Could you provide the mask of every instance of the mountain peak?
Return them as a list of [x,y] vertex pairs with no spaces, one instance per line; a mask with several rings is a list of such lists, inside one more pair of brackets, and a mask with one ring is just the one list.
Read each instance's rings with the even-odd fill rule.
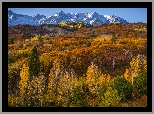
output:
[[58,13],[61,14],[65,14],[62,10]]
[[93,12],[91,13],[93,14],[97,14],[99,13]]
[[97,25],[112,23],[118,23],[116,22],[123,23],[128,23],[127,21],[119,17],[113,15],[113,16],[104,15],[103,17],[103,15],[99,15],[99,14],[95,12],[89,13],[69,13],[65,14],[62,10],[58,13],[56,13],[52,16],[47,17],[43,15],[38,14],[36,15],[30,16],[26,15],[22,15],[14,13],[10,10],[8,10],[8,26],[13,26],[17,24],[28,24],[37,25],[37,26],[41,24],[46,24],[53,23],[58,24],[60,22],[65,22],[69,21],[74,22],[82,22],[87,23],[93,25]]
[[92,15],[100,15],[96,12],[92,12],[91,16]]
[[112,17],[116,17],[118,16],[112,15]]

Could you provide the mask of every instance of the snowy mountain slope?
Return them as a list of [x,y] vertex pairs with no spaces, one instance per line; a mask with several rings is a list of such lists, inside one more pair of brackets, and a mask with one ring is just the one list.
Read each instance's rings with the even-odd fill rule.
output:
[[100,15],[99,14],[95,12],[91,13],[65,13],[62,11],[61,11],[58,13],[56,13],[52,16],[47,17],[43,15],[38,14],[33,16],[31,16],[19,14],[13,13],[10,9],[8,12],[8,26],[13,26],[19,24],[26,24],[35,25],[37,26],[43,24],[48,24],[52,23],[56,24],[60,22],[72,21],[73,22],[83,22],[96,26],[103,24],[116,23],[128,23],[127,21],[122,18],[116,16]]
[[129,23],[127,21],[122,18],[118,17],[113,15],[114,16],[105,15],[104,16],[109,22],[110,23]]

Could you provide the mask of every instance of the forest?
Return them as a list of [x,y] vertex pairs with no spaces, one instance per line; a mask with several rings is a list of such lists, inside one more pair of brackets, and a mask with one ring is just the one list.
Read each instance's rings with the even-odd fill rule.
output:
[[66,22],[62,22],[56,25],[51,24],[38,26],[26,25],[22,24],[8,27],[8,106],[11,107],[147,107],[147,23],[111,24],[106,24],[95,27],[79,22],[74,23]]

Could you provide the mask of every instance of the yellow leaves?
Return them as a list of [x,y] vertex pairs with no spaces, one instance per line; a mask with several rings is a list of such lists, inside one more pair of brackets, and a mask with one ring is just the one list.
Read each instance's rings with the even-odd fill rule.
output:
[[143,61],[144,69],[145,70],[147,70],[147,62],[146,57]]
[[40,57],[40,62],[44,62],[42,63],[46,64],[47,67],[50,62],[51,61],[51,57],[49,53],[43,53]]
[[27,92],[28,96],[33,96],[34,95],[41,94],[39,95],[43,94],[45,87],[45,79],[44,75],[41,75],[35,78],[30,82],[29,81],[28,90],[28,94]]
[[133,76],[136,76],[134,77],[138,76],[138,74],[144,70],[145,72],[147,64],[146,59],[146,57],[142,55],[138,55],[137,57],[134,57],[130,63],[131,68],[133,72]]
[[99,78],[99,84],[101,85],[105,83],[106,83],[106,74],[102,74]]
[[92,85],[97,83],[94,82],[96,82],[94,74],[94,71],[91,66],[89,67],[88,68],[86,75],[87,75],[86,80],[87,85],[88,84],[90,92],[94,94],[96,93],[95,87]]
[[128,78],[129,74],[128,76],[129,70],[130,69],[126,69],[124,76],[127,80]]
[[55,97],[53,93],[48,93],[50,94],[44,94],[44,102],[53,102],[55,99]]
[[99,78],[99,82],[100,86],[104,84],[109,85],[107,84],[111,83],[112,80],[110,75],[108,74],[102,74]]
[[21,103],[24,102],[22,97],[18,97],[11,95],[8,94],[8,105],[12,107],[22,106],[21,105]]
[[62,26],[67,26],[68,24],[68,22],[60,22],[59,25]]
[[39,38],[35,37],[30,40],[32,41],[38,41],[38,39]]
[[20,92],[22,95],[25,94],[26,90],[24,89],[27,89],[29,76],[28,69],[28,68],[26,64],[23,64],[22,71],[21,70],[20,75],[21,81],[20,79],[19,83]]
[[148,30],[145,28],[139,28],[141,29],[136,28],[133,30],[138,31],[146,32]]
[[124,74],[124,77],[127,81],[132,82],[132,78],[130,72],[129,68],[128,70],[127,68]]
[[25,39],[25,43],[26,42],[32,41],[29,39]]
[[25,49],[27,50],[18,50],[19,55],[20,54],[24,54],[29,53],[29,49]]
[[87,75],[86,79],[86,83],[88,84],[90,92],[93,94],[96,94],[98,92],[99,82],[100,73],[97,67],[95,65],[93,66],[89,66],[86,74]]
[[73,28],[75,26],[70,26],[70,28]]
[[124,76],[126,80],[129,80],[127,81],[132,82],[133,85],[133,78],[136,77],[142,72],[146,70],[147,70],[147,64],[146,57],[143,55],[139,55],[137,56],[133,58],[132,57],[132,61],[130,63],[131,68],[130,69],[126,69]]
[[61,101],[62,100],[62,96],[60,95],[58,95],[57,98],[58,101]]
[[94,64],[94,65],[89,66],[86,74],[87,75],[86,80],[87,81],[85,81],[88,86],[89,89],[92,94],[97,94],[99,89],[101,88],[103,84],[107,85],[108,86],[112,81],[113,80],[109,74],[104,74],[100,72],[98,67]]
[[74,87],[75,84],[74,84],[73,80],[69,74],[67,73],[62,77],[60,77],[60,80],[58,86],[58,91],[60,95],[67,95],[67,93],[71,92],[73,87]]
[[108,73],[106,80],[106,84],[112,83],[111,82],[112,80],[110,75]]
[[53,70],[51,68],[48,81],[48,93],[52,93],[53,91],[53,86],[55,81],[54,76],[55,75]]
[[79,25],[78,28],[79,29],[83,26],[81,25]]
[[140,71],[139,62],[139,57],[135,57],[135,59],[134,57],[130,63],[131,68],[133,71],[133,75],[134,77],[137,76]]
[[130,63],[130,66],[133,67],[134,65],[135,58],[134,57]]
[[137,31],[138,29],[137,28],[133,29]]
[[75,87],[74,88],[78,87],[80,85],[77,79],[74,80],[74,85]]
[[106,38],[98,37],[97,39],[96,37],[92,43],[101,43],[99,42],[103,43],[106,43],[111,41],[111,38]]
[[42,106],[43,106],[44,99],[41,95],[41,97],[39,97],[39,105]]

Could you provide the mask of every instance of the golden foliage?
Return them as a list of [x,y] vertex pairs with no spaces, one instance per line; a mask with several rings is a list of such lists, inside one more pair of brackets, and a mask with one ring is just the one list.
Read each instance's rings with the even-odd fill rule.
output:
[[128,70],[127,68],[124,74],[124,77],[127,81],[132,82],[132,78],[130,72],[129,68]]
[[23,97],[17,97],[12,95],[8,95],[8,105],[12,107],[17,107],[22,105],[24,101]]
[[54,77],[55,73],[54,75],[54,70],[52,69],[51,68],[48,80],[48,93],[52,93],[54,88],[53,87],[55,82]]
[[97,93],[99,89],[99,78],[101,73],[100,72],[97,67],[98,66],[92,65],[90,67],[89,65],[86,75],[87,75],[86,79],[86,83],[88,84],[89,89],[92,94],[97,94]]
[[60,101],[60,100],[64,102],[66,102],[67,101],[69,96],[72,92],[73,88],[75,84],[73,79],[69,73],[66,73],[65,75],[61,77],[59,82],[58,83],[57,92],[58,90],[58,101]]
[[109,85],[111,83],[112,79],[110,75],[108,74],[102,74],[99,78],[99,84],[100,86],[104,84]]
[[45,79],[44,75],[41,75],[37,77],[30,82],[28,88],[28,93],[29,97],[31,95],[38,95],[36,94],[42,95],[44,93],[45,87],[45,83],[46,77]]
[[138,56],[132,58],[132,61],[130,63],[131,68],[127,69],[126,70],[124,74],[125,79],[132,83],[133,85],[133,78],[136,77],[142,72],[147,70],[147,62],[146,57],[142,55],[138,55]]
[[[91,61],[95,58],[98,59],[97,63],[103,71],[105,69],[107,70],[104,72],[109,72],[113,76],[115,76],[123,74],[125,66],[128,67],[130,62],[130,68],[127,68],[123,76],[130,82],[132,82],[132,77],[138,76],[140,72],[147,70],[147,58],[143,57],[142,63],[139,56],[133,58],[132,61],[124,56],[125,55],[122,49],[130,50],[130,52],[135,53],[142,53],[146,54],[145,45],[147,41],[147,38],[133,38],[141,35],[137,33],[142,33],[146,32],[146,28],[141,28],[135,27],[132,29],[128,29],[131,28],[131,25],[119,25],[115,24],[107,25],[103,25],[99,27],[93,28],[82,28],[82,23],[78,22],[75,26],[70,23],[63,22],[58,25],[71,27],[77,29],[77,27],[82,29],[72,32],[68,34],[62,34],[58,36],[54,35],[48,40],[43,39],[43,45],[38,45],[39,54],[43,54],[40,56],[41,68],[41,72],[43,72],[44,76],[39,76],[30,82],[28,80],[29,75],[28,72],[28,68],[24,63],[23,68],[22,65],[26,60],[26,55],[22,60],[20,54],[29,54],[31,46],[38,43],[38,36],[34,37],[31,41],[29,39],[25,39],[26,47],[24,51],[22,45],[23,42],[14,41],[19,44],[12,44],[8,45],[9,49],[8,51],[9,57],[15,57],[15,62],[8,65],[9,70],[9,74],[12,69],[18,69],[22,68],[20,73],[21,80],[19,82],[19,87],[22,94],[26,93],[26,87],[29,95],[36,94],[44,94],[44,77],[45,76],[47,79],[46,83],[47,83],[48,94],[46,97],[48,101],[52,100],[52,102],[58,98],[58,102],[61,100],[65,102],[67,97],[70,95],[73,88],[81,88],[81,92],[84,83],[86,83],[91,93],[96,95],[98,91],[103,84],[107,85],[112,82],[112,77],[108,74],[102,74],[99,69],[96,65],[89,66]],[[64,68],[73,68],[78,77],[80,76],[83,78],[76,79],[71,77],[71,74],[67,72],[63,73]],[[111,37],[113,32],[120,33],[120,37],[116,40],[116,44],[112,44]],[[110,64],[111,59],[115,60],[119,69],[111,69]],[[89,38],[91,34],[93,34],[100,36],[96,38]],[[91,42],[91,46],[87,48],[86,44],[87,40]],[[9,98],[12,103],[12,107],[14,102],[10,96]],[[40,106],[44,105],[41,103],[43,98],[40,98]],[[128,33],[128,38],[124,38],[126,33]],[[18,34],[16,39],[19,39],[20,37]],[[48,98],[48,97],[55,97],[48,100]],[[86,78],[82,76],[87,75]],[[136,29],[134,33],[134,28]]]
[[40,70],[43,71],[47,76],[49,73],[51,72],[49,72],[52,66],[53,57],[51,57],[50,53],[43,53],[40,57],[40,64],[41,62]]
[[35,37],[30,40],[32,41],[38,41],[38,37]]
[[[146,70],[147,65],[147,61],[145,55],[144,57],[141,55],[136,56],[138,57],[134,57],[130,63],[131,69],[133,73],[132,76],[133,74],[133,78],[134,77],[138,76],[138,74],[145,70]],[[142,56],[142,57],[141,58],[141,56]]]
[[32,41],[29,39],[25,39],[25,43],[26,42]]
[[28,72],[28,66],[25,64],[23,64],[22,71],[21,69],[20,76],[21,80],[19,82],[20,94],[23,95],[26,93],[26,90],[28,86],[29,73]]
[[19,55],[24,54],[28,54],[30,52],[29,49],[25,49],[27,50],[18,50]]
[[106,74],[102,74],[99,78],[99,84],[101,85],[106,83],[106,76],[107,78]]

